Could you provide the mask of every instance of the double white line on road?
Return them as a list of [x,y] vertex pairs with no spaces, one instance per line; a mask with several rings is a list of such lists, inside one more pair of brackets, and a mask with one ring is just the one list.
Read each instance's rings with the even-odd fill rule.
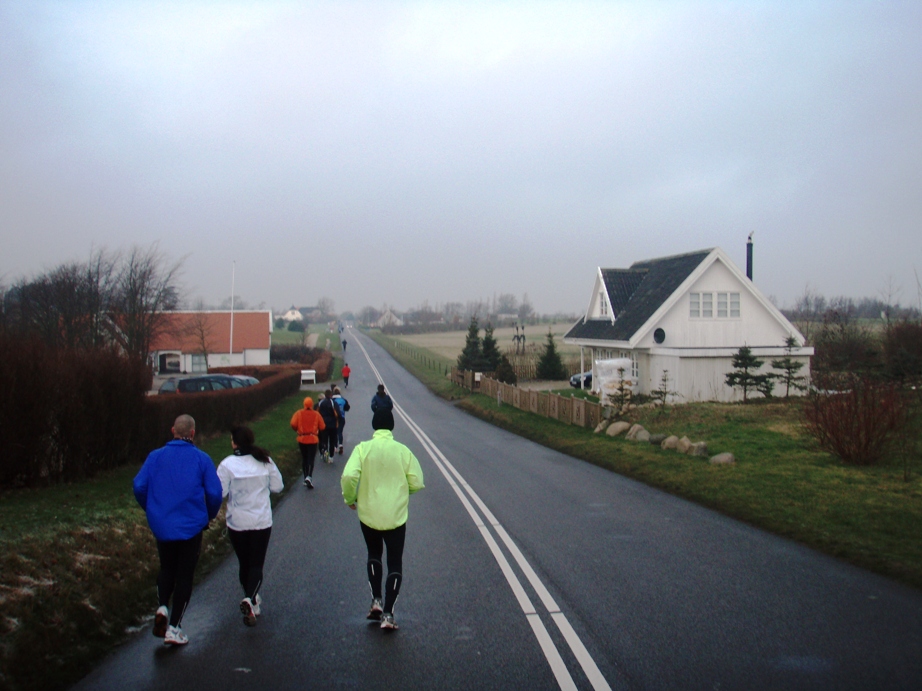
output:
[[[394,406],[397,413],[408,425],[453,489],[470,516],[491,551],[524,613],[561,689],[575,691],[577,687],[558,650],[517,575],[491,533],[490,528],[496,533],[516,562],[566,641],[595,691],[610,691],[609,685],[582,642],[557,604],[517,546],[489,509],[429,437],[395,401]],[[359,346],[363,351],[379,382],[384,382],[363,345],[359,342]]]

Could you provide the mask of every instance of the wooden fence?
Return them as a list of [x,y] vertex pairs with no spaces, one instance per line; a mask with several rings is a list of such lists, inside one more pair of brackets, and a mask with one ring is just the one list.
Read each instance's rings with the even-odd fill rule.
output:
[[[458,384],[475,391],[496,398],[498,403],[511,405],[516,408],[573,425],[594,429],[602,419],[602,406],[598,403],[570,396],[564,396],[543,391],[528,390],[500,382],[484,374],[474,387],[463,384]],[[456,383],[472,379],[472,377],[459,377]]]

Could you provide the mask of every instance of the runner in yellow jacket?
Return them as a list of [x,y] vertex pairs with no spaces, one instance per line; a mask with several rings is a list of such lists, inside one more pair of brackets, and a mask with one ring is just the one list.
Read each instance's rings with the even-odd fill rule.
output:
[[[423,474],[417,459],[407,447],[393,438],[394,419],[391,410],[380,410],[375,413],[372,424],[375,430],[372,439],[356,445],[345,466],[340,480],[344,501],[352,510],[357,510],[368,553],[367,570],[373,599],[367,619],[380,620],[381,629],[397,629],[393,612],[402,579],[402,558],[408,515],[409,495],[424,488]],[[388,571],[382,604],[382,558],[385,546],[387,550],[387,563]]]

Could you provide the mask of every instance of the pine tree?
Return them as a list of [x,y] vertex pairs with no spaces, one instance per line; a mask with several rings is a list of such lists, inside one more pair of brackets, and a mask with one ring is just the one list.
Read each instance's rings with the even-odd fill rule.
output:
[[547,336],[547,342],[543,347],[543,351],[539,358],[537,365],[536,377],[540,380],[559,380],[567,378],[567,374],[564,368],[559,354],[557,350],[551,330],[549,329]]
[[727,385],[742,390],[744,403],[748,402],[748,391],[757,390],[767,397],[771,396],[775,374],[757,374],[764,361],[754,356],[748,346],[741,346],[737,354],[732,357],[733,370],[725,375]]
[[477,318],[475,315],[471,320],[464,347],[456,362],[459,369],[464,370],[483,371],[483,355],[479,333],[479,327]]
[[517,376],[514,368],[505,354],[501,354],[499,363],[495,371],[495,378],[501,382],[514,385],[517,383]]
[[789,398],[791,389],[803,391],[807,388],[805,384],[805,377],[798,374],[801,369],[804,365],[804,362],[792,360],[791,354],[793,350],[797,345],[796,339],[792,336],[788,336],[785,342],[785,357],[781,359],[771,361],[771,367],[784,372],[777,377],[785,384],[785,398]]
[[494,328],[489,322],[485,327],[485,332],[482,341],[482,354],[485,370],[494,372],[498,369],[500,362],[500,354],[497,342],[493,334]]

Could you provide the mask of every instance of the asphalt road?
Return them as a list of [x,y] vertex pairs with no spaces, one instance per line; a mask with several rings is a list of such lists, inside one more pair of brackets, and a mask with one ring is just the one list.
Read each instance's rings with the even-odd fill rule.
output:
[[348,337],[351,385],[345,394],[352,404],[346,427],[346,450],[371,435],[369,402],[380,376],[398,405],[396,438],[410,446],[422,464],[427,488],[411,498],[402,592],[395,611],[400,631],[385,633],[364,619],[371,596],[365,578],[365,553],[356,515],[343,505],[338,482],[345,455],[330,466],[317,465],[313,492],[296,486],[277,508],[263,587],[263,613],[256,628],[244,627],[237,607],[241,595],[233,556],[196,589],[182,625],[191,642],[182,649],[168,649],[145,628],[74,688],[81,689],[559,689],[922,689],[922,592],[913,590],[484,424],[431,395],[374,343],[351,330]]

